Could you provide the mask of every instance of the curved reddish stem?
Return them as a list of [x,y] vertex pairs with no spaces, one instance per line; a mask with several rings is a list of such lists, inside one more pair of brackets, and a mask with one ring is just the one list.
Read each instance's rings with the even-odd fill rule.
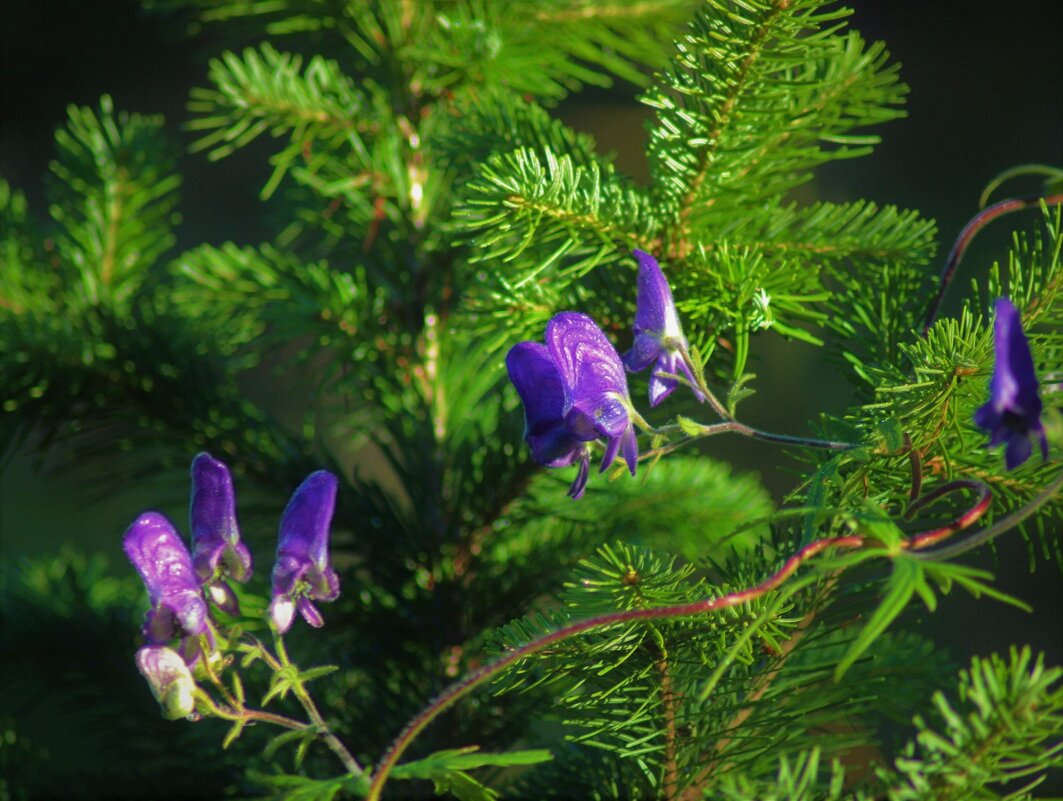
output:
[[904,547],[910,550],[920,550],[940,542],[953,534],[972,525],[988,510],[993,495],[988,485],[979,481],[964,479],[950,482],[918,498],[910,504],[904,515],[907,519],[919,509],[948,494],[963,489],[970,489],[979,493],[979,498],[970,508],[951,522],[945,525],[920,534],[906,541]]
[[[805,546],[789,557],[779,570],[754,587],[715,598],[656,608],[640,608],[598,616],[570,624],[508,652],[449,686],[412,719],[393,742],[374,770],[366,801],[377,801],[391,772],[409,745],[431,721],[477,687],[504,671],[513,664],[555,644],[596,629],[634,621],[685,617],[714,612],[748,603],[777,588],[797,571],[803,562],[829,548],[853,549],[878,545],[878,541],[855,535],[820,539]],[[988,485],[970,480],[958,480],[945,485],[914,501],[908,509],[913,511],[945,495],[960,489],[974,489],[981,495],[975,505],[947,525],[925,532],[901,543],[903,550],[918,550],[929,546],[973,524],[987,510],[991,495]]]
[[928,308],[922,330],[922,336],[926,336],[936,317],[939,306],[954,276],[959,263],[971,241],[981,228],[993,220],[1009,213],[1029,208],[1043,202],[1048,205],[1063,204],[1063,194],[1047,195],[1031,195],[1003,200],[982,210],[971,219],[960,232],[949,253],[939,280],[939,289]]

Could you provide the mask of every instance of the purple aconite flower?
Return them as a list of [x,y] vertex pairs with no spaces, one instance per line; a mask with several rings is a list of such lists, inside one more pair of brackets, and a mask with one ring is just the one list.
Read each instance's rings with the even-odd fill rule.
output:
[[191,466],[192,494],[190,514],[193,546],[193,564],[197,575],[218,607],[230,614],[239,614],[239,606],[235,595],[225,580],[226,576],[242,583],[251,576],[252,562],[249,550],[241,540],[236,517],[233,484],[229,470],[224,464],[206,453],[200,453],[194,459]]
[[208,610],[186,546],[166,517],[156,512],[146,512],[136,519],[124,536],[123,547],[148,589],[151,605],[143,629],[145,638],[152,644],[165,644],[179,636],[195,636],[208,633]]
[[281,518],[276,562],[272,574],[272,600],[269,610],[270,620],[278,632],[285,633],[290,629],[296,610],[313,627],[321,627],[324,621],[311,600],[330,602],[339,596],[339,578],[330,566],[328,548],[329,528],[334,509],[337,489],[337,478],[327,471],[317,471],[306,478],[293,494]]
[[568,493],[575,500],[582,496],[589,473],[589,451],[585,443],[603,437],[607,440],[600,470],[605,471],[621,451],[633,476],[637,470],[638,445],[630,414],[631,407],[624,367],[615,349],[595,323],[584,314],[564,312],[554,316],[546,327],[546,346],[533,342],[518,342],[506,356],[507,370],[525,406],[525,436],[536,462],[547,467],[563,467],[579,462],[579,472]]
[[991,432],[990,447],[1006,442],[1005,463],[1008,470],[1014,469],[1027,460],[1032,450],[1031,435],[1039,437],[1042,457],[1047,459],[1048,451],[1047,439],[1040,419],[1042,403],[1038,393],[1038,383],[1029,346],[1022,330],[1019,312],[1009,300],[1000,297],[995,305],[994,344],[995,364],[990,386],[990,400],[975,412],[974,421],[980,427]]
[[654,363],[649,388],[651,406],[658,406],[678,385],[678,380],[667,376],[681,373],[687,377],[699,402],[706,399],[697,387],[684,356],[688,349],[688,343],[684,337],[670,288],[656,260],[646,252],[637,249],[632,252],[639,263],[637,304],[634,328],[634,341],[631,349],[624,357],[625,366],[632,372],[639,372]]
[[637,438],[629,412],[631,406],[624,367],[615,349],[591,318],[579,313],[566,312],[555,315],[549,322],[546,331],[547,348],[558,370],[564,389],[563,415],[567,429],[577,440],[588,441],[601,437],[608,439],[599,471],[606,470],[621,450],[632,476],[636,471],[638,452]]
[[182,657],[176,652],[168,647],[157,645],[144,646],[137,652],[135,660],[138,669],[148,682],[154,696],[162,708],[164,717],[173,720],[191,715],[196,707],[194,694],[196,687],[191,671]]
[[511,348],[506,358],[508,374],[523,402],[525,413],[525,439],[531,448],[533,459],[540,465],[551,468],[564,467],[580,462],[579,472],[568,493],[574,500],[582,496],[588,478],[589,452],[585,443],[575,437],[569,432],[564,419],[565,391],[558,369],[545,345],[534,342],[521,342]]

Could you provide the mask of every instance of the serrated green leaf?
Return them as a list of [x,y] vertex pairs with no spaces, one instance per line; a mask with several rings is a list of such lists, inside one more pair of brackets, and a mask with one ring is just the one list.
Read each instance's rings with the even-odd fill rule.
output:
[[265,747],[263,753],[267,759],[271,759],[275,755],[279,748],[289,743],[304,740],[312,740],[315,735],[308,729],[299,729],[286,731],[272,738]]
[[393,777],[411,779],[420,778],[427,779],[440,772],[456,770],[468,770],[488,766],[500,767],[536,764],[554,759],[551,752],[545,749],[524,750],[501,753],[479,752],[479,745],[460,748],[442,750],[417,761],[404,763],[396,767],[392,773]]
[[241,720],[235,721],[223,740],[222,749],[225,750],[239,737],[243,729],[246,724],[246,720],[242,719]]
[[330,674],[338,670],[338,666],[327,665],[313,668],[300,672],[299,679],[302,682],[308,682]]
[[676,421],[683,433],[688,436],[693,437],[698,437],[704,433],[705,426],[689,418],[682,415],[678,415]]

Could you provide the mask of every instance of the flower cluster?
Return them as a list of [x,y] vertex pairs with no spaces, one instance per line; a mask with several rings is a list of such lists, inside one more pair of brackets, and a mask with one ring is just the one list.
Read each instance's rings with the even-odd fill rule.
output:
[[[573,311],[554,315],[546,327],[545,343],[519,342],[505,357],[509,376],[522,400],[525,413],[525,439],[537,464],[551,468],[579,465],[568,495],[576,500],[583,495],[588,478],[592,442],[604,438],[604,453],[599,470],[605,471],[621,452],[632,475],[636,472],[639,449],[634,424],[643,422],[631,404],[625,372],[638,372],[652,366],[649,384],[649,403],[655,408],[684,380],[701,403],[707,400],[722,417],[728,415],[694,374],[693,362],[668,282],[654,257],[642,250],[633,251],[638,264],[638,289],[632,348],[621,357],[591,317]],[[990,432],[990,447],[1006,443],[1005,464],[1009,471],[1024,463],[1033,451],[1032,439],[1038,439],[1043,457],[1047,459],[1048,443],[1040,417],[1042,408],[1032,356],[1015,307],[1004,298],[997,300],[994,335],[995,367],[990,386],[990,400],[975,412],[974,423]],[[767,436],[762,432],[744,427],[748,436]],[[838,446],[834,443],[807,441],[822,446]]]
[[[192,713],[192,671],[201,655],[209,659],[216,645],[215,626],[209,611],[208,600],[225,613],[238,617],[241,608],[229,581],[244,583],[252,576],[252,557],[239,534],[232,477],[225,464],[202,452],[193,459],[190,518],[192,537],[191,554],[172,523],[162,514],[152,511],[141,514],[126,531],[122,546],[148,590],[151,607],[142,630],[147,644],[137,653],[137,664],[168,717],[178,717]],[[320,627],[324,621],[312,601],[334,601],[339,595],[338,577],[329,564],[328,540],[337,487],[336,477],[324,470],[311,474],[295,491],[281,519],[276,561],[273,571],[269,621],[280,634],[288,631],[297,610],[310,625]],[[179,640],[176,651],[169,646]]]
[[599,471],[605,471],[621,453],[632,475],[636,474],[638,447],[634,421],[639,419],[630,399],[625,371],[638,372],[654,364],[650,382],[650,405],[656,406],[678,386],[677,369],[686,377],[699,400],[704,400],[689,368],[688,345],[682,331],[670,289],[657,262],[648,254],[639,250],[633,252],[639,263],[638,294],[633,347],[622,359],[593,319],[577,312],[563,312],[554,316],[546,326],[545,343],[520,342],[506,354],[507,371],[523,402],[525,413],[525,438],[537,463],[550,468],[580,465],[568,495],[576,500],[582,496],[588,479],[590,455],[589,443],[601,438],[606,441]]

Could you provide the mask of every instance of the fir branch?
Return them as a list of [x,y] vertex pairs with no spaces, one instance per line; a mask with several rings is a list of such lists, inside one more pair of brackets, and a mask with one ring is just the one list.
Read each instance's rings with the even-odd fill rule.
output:
[[302,56],[277,51],[265,42],[256,50],[248,48],[239,56],[230,52],[210,63],[210,76],[215,89],[193,89],[188,109],[198,116],[186,125],[190,131],[205,132],[193,145],[193,150],[208,150],[210,159],[222,159],[266,133],[275,138],[287,135],[288,145],[272,158],[274,170],[262,193],[264,198],[270,196],[284,175],[298,159],[302,159],[311,173],[338,150],[350,150],[368,162],[365,139],[377,133],[382,125],[380,104],[375,103],[354,85],[335,62],[318,57],[311,58],[304,70]]
[[598,154],[593,137],[568,127],[541,106],[508,89],[495,88],[489,89],[469,88],[456,94],[452,102],[445,106],[445,124],[440,124],[438,133],[429,140],[429,146],[445,158],[448,165],[476,168],[490,158],[524,148],[539,153],[551,152],[566,154],[576,167],[589,167],[593,164],[606,164],[607,160]]
[[[735,206],[762,204],[807,179],[812,166],[829,160],[863,154],[876,138],[850,136],[850,130],[899,116],[895,107],[906,93],[880,44],[866,49],[858,35],[836,36],[837,22],[847,10],[826,11],[819,0],[733,4],[721,1],[711,3],[697,15],[687,35],[679,43],[679,53],[660,83],[644,100],[658,111],[659,124],[651,134],[650,150],[656,190],[673,215],[667,237],[669,255],[682,258],[702,238],[696,232],[712,228],[716,215],[732,215]],[[823,141],[842,145],[833,151],[822,148]]]
[[937,729],[921,715],[914,718],[918,733],[889,771],[881,770],[877,778],[888,787],[889,801],[910,801],[930,798],[940,801],[952,799],[1002,799],[990,785],[1007,784],[1043,775],[1047,769],[1063,767],[1063,741],[1058,740],[1063,723],[1063,690],[1059,685],[1063,670],[1044,667],[1043,654],[1034,659],[1028,646],[1020,650],[1012,649],[1007,660],[995,655],[987,659],[974,658],[970,669],[960,674],[959,707],[938,692],[934,699]]
[[60,228],[56,243],[69,276],[79,283],[87,303],[126,304],[145,278],[148,268],[174,243],[173,227],[179,177],[174,173],[174,158],[162,135],[162,118],[115,112],[110,97],[103,96],[98,111],[70,106],[67,126],[55,133],[59,156],[50,166],[54,177],[49,186],[50,212]]
[[[647,245],[647,199],[620,179],[608,165],[591,164],[580,168],[567,155],[557,156],[549,150],[541,154],[528,149],[518,149],[512,153],[491,159],[481,170],[479,181],[470,186],[461,216],[467,229],[479,233],[473,242],[485,252],[478,258],[512,260],[534,241],[537,249],[559,240],[563,242],[560,252],[567,251],[586,240],[596,239],[613,247]],[[593,265],[580,265],[584,271]],[[536,277],[538,271],[524,281]]]
[[502,86],[555,101],[585,85],[609,86],[616,76],[640,86],[646,83],[644,66],[655,66],[661,62],[661,45],[688,16],[692,6],[691,0],[616,0],[606,7],[580,0],[517,0],[503,5],[465,0],[445,5],[435,16],[434,25],[427,26],[422,37],[411,41],[401,54],[416,64],[418,79],[432,94],[457,85],[493,87]]
[[44,260],[38,252],[37,242],[40,238],[29,217],[28,206],[25,195],[0,178],[0,261],[3,265],[0,275],[0,313],[8,312],[16,315],[25,312],[31,305],[37,307],[53,307],[59,288],[58,276],[53,272],[41,269]]
[[863,795],[854,796],[844,791],[845,774],[837,762],[832,763],[830,773],[825,784],[821,775],[820,764],[821,752],[815,748],[792,757],[785,755],[781,757],[776,776],[766,780],[756,780],[747,776],[728,774],[722,777],[719,790],[724,801],[843,801],[863,801]]

